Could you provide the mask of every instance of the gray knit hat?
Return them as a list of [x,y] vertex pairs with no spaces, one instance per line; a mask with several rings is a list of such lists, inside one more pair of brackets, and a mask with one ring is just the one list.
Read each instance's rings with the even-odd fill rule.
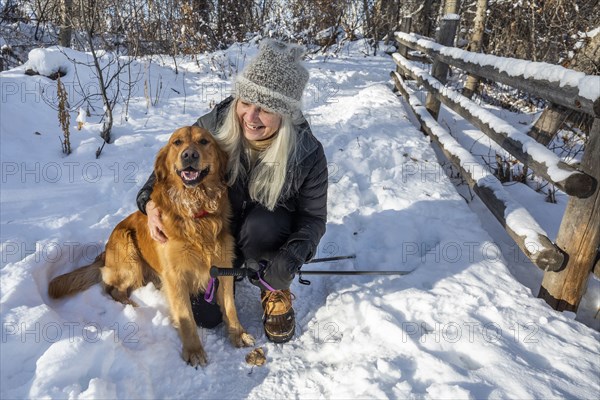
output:
[[259,106],[269,111],[284,115],[292,116],[300,111],[302,94],[309,77],[308,71],[301,65],[300,60],[304,52],[304,47],[269,39],[261,40],[258,54],[237,77],[235,83],[235,97]]

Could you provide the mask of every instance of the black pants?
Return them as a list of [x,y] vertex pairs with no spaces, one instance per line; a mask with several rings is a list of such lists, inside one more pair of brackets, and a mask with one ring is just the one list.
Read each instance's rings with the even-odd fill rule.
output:
[[[258,260],[263,259],[271,259],[277,251],[289,238],[292,228],[292,214],[287,210],[280,207],[271,212],[258,204],[248,211],[245,218],[242,222],[239,231],[234,233],[236,241],[236,258],[233,267],[240,268],[245,260],[250,258]],[[204,293],[191,297],[193,314],[197,325],[204,328],[213,328],[222,322],[222,315],[218,304],[210,304],[203,299]]]

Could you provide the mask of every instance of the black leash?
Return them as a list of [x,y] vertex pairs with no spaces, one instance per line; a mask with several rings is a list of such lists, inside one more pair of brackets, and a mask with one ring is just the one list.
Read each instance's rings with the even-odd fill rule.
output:
[[307,262],[307,264],[310,263],[314,263],[327,262],[340,260],[347,259],[355,259],[357,255],[347,255],[345,256],[338,256],[322,258],[313,259]]
[[[301,277],[304,275],[336,275],[345,276],[376,275],[399,276],[403,276],[411,273],[414,270],[402,271],[395,271],[385,270],[381,271],[373,270],[343,271],[330,271],[300,270],[298,273],[299,283],[310,286],[311,282]],[[220,268],[213,265],[210,270],[210,274],[211,278],[217,278],[220,276],[247,277],[256,275],[256,271],[245,268]],[[343,256],[314,259],[306,263],[314,263],[356,258],[355,254],[347,256]]]

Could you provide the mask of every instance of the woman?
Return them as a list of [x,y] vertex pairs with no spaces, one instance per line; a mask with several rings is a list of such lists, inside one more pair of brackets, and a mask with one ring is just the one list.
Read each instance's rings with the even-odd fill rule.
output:
[[[322,145],[312,134],[309,125],[300,112],[301,98],[309,76],[308,72],[300,63],[303,48],[271,40],[263,40],[257,55],[237,78],[234,87],[234,95],[220,103],[209,113],[199,118],[196,124],[210,131],[229,155],[228,170],[229,195],[233,212],[232,228],[236,241],[236,254],[235,267],[245,266],[261,272],[263,282],[251,281],[261,288],[261,300],[264,312],[264,329],[269,340],[279,343],[288,342],[294,336],[295,322],[290,285],[296,272],[315,255],[318,244],[325,231],[328,181],[327,164]],[[148,224],[154,239],[163,242],[169,239],[163,233],[159,210],[150,199],[154,178],[153,174],[137,196],[138,208],[148,215]],[[211,329],[222,321],[219,308],[204,301],[201,293],[191,300],[197,324]]]

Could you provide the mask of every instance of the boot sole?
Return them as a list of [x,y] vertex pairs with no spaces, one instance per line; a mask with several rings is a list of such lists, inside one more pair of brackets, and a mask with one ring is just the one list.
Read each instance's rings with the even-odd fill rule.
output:
[[295,324],[292,328],[292,330],[288,333],[281,335],[276,335],[270,334],[265,328],[265,333],[267,337],[271,342],[279,344],[289,342],[293,337],[295,333]]

